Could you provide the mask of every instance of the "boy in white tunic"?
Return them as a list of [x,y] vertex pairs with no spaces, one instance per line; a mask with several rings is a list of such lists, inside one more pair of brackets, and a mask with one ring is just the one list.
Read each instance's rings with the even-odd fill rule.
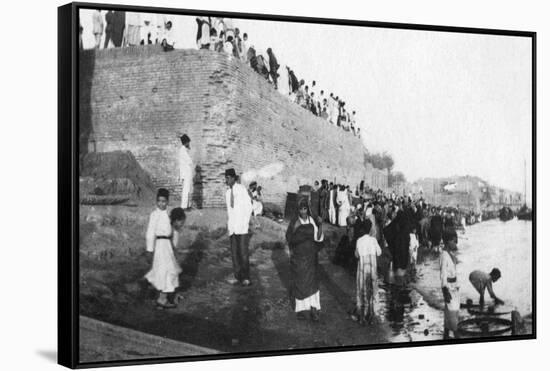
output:
[[169,216],[167,209],[169,194],[168,190],[160,188],[157,194],[157,208],[151,213],[146,234],[147,251],[153,254],[153,261],[151,270],[147,273],[145,277],[159,292],[159,296],[156,302],[159,307],[164,308],[173,308],[176,306],[173,302],[173,294],[175,290],[179,285],[179,275],[182,271],[176,260],[173,249],[177,245],[178,237],[178,232],[182,227],[186,217],[183,209],[179,208],[173,209]]

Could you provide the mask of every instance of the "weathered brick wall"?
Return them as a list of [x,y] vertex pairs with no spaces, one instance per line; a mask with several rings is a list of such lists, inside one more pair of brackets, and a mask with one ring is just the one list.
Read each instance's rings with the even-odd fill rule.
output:
[[179,136],[186,132],[191,138],[191,155],[197,167],[195,201],[200,200],[204,207],[223,205],[225,188],[223,174],[226,167],[234,167],[238,173],[254,172],[270,165],[282,167],[280,172],[255,179],[263,186],[265,200],[283,205],[287,192],[295,192],[300,184],[312,184],[313,180],[323,178],[348,184],[353,188],[368,175],[363,163],[363,147],[359,139],[319,118],[290,102],[250,68],[227,55],[208,51],[180,50],[166,53],[156,47],[137,47],[133,48],[86,51],[81,54],[79,99],[80,105],[81,152],[94,151],[130,150],[157,184],[178,192],[178,162]]

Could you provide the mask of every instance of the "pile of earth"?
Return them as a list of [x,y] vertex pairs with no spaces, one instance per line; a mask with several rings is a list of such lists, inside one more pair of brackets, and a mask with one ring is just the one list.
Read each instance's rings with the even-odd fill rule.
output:
[[80,163],[80,199],[82,204],[119,204],[127,202],[146,201],[154,199],[155,187],[149,175],[139,164],[131,152],[127,151],[112,151],[114,152],[90,153],[83,156]]

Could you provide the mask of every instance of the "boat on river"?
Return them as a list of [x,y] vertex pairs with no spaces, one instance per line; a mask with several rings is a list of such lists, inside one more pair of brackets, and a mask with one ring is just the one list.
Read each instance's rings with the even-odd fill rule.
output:
[[532,220],[532,209],[531,209],[525,204],[524,204],[517,213],[517,218],[520,220]]
[[514,218],[514,213],[511,208],[510,208],[506,206],[502,208],[501,207],[499,214],[499,219],[502,221],[508,221]]

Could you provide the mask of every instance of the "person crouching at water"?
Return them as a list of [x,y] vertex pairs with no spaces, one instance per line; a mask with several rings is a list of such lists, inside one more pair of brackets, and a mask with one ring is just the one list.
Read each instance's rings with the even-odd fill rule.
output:
[[179,275],[182,271],[176,260],[173,249],[177,246],[179,232],[183,226],[186,216],[184,210],[178,207],[172,210],[169,216],[167,209],[169,198],[169,194],[168,190],[161,188],[157,194],[157,208],[151,213],[146,234],[147,251],[153,254],[152,267],[145,277],[155,289],[159,291],[159,296],[156,302],[159,307],[164,308],[173,308],[177,305],[174,302],[174,291],[179,285]]
[[457,284],[457,276],[456,265],[458,261],[453,252],[456,250],[456,244],[452,241],[444,241],[443,249],[440,255],[440,273],[441,285],[445,304],[444,315],[444,339],[449,339],[449,332],[452,331],[454,338],[458,338],[458,317],[460,305],[460,299],[459,288]]
[[373,226],[370,220],[366,219],[361,223],[361,227],[357,234],[358,236],[355,252],[355,256],[358,258],[356,278],[356,312],[359,313],[359,321],[362,325],[366,321],[371,322],[374,317],[376,310],[375,306],[378,289],[377,272],[377,257],[381,255],[382,251],[376,239],[368,234]]
[[303,199],[299,201],[298,210],[298,216],[294,218],[290,222],[286,234],[286,240],[289,246],[290,256],[290,266],[292,285],[292,293],[295,299],[295,310],[298,319],[302,320],[306,319],[309,311],[311,319],[316,322],[320,319],[319,312],[321,308],[320,303],[319,281],[318,274],[318,248],[317,243],[322,242],[324,238],[321,219],[314,220],[309,209],[307,199]]
[[489,294],[496,304],[504,304],[504,302],[496,296],[494,292],[492,287],[492,283],[497,281],[501,277],[501,273],[498,268],[494,268],[489,274],[479,270],[476,270],[470,273],[469,278],[471,283],[480,295],[479,304],[480,308],[482,308],[484,304],[484,300],[485,288],[489,293]]

